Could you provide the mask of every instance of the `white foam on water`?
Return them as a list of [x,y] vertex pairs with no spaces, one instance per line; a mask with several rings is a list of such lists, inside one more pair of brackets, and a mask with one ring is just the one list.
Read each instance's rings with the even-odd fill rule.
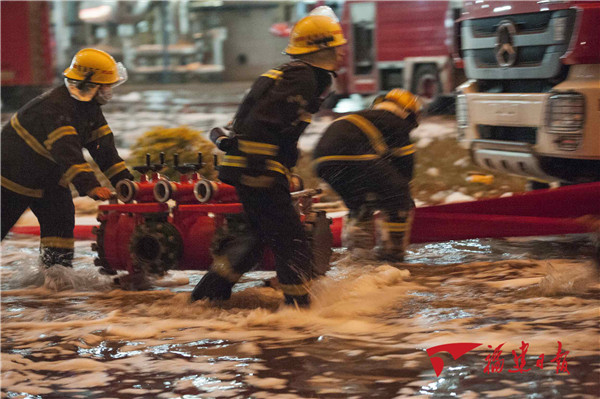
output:
[[[120,375],[158,375],[166,371],[190,377],[174,378],[171,393],[208,392],[215,397],[236,397],[245,392],[231,370],[239,374],[243,384],[260,389],[256,397],[273,397],[273,392],[287,388],[286,374],[261,375],[270,369],[259,360],[265,356],[264,342],[274,346],[310,339],[352,341],[360,346],[339,348],[337,357],[326,360],[340,365],[366,357],[371,362],[394,363],[406,370],[419,370],[427,360],[425,348],[459,341],[483,343],[476,351],[484,356],[492,351],[486,345],[496,346],[504,342],[504,355],[519,348],[522,340],[530,343],[529,355],[545,353],[548,369],[555,367],[549,361],[557,352],[557,340],[563,341],[563,348],[578,356],[599,354],[598,342],[589,342],[598,320],[598,300],[579,295],[599,285],[589,262],[516,260],[493,262],[477,262],[445,268],[443,272],[423,275],[417,270],[424,266],[405,264],[395,267],[383,263],[340,256],[325,277],[315,281],[310,288],[314,299],[311,309],[296,309],[282,306],[283,295],[280,291],[253,283],[274,275],[267,272],[250,273],[241,281],[249,287],[235,292],[227,302],[190,301],[189,289],[181,292],[164,289],[134,292],[117,289],[90,289],[96,284],[82,278],[80,287],[58,292],[42,284],[24,284],[37,279],[41,271],[20,267],[10,278],[27,276],[13,289],[2,292],[14,301],[2,309],[2,334],[12,340],[13,353],[3,352],[2,385],[15,392],[29,384],[42,391],[50,388],[46,375],[69,369],[73,375],[56,377],[51,381],[69,389],[102,387],[118,383],[122,394],[133,393],[140,396],[169,397],[169,393],[133,388],[134,383],[123,383]],[[317,373],[309,381],[314,393],[325,395],[340,391],[343,383],[326,384],[328,378],[334,381],[340,376]],[[177,287],[197,280],[197,271],[177,271],[156,282],[161,287]],[[302,362],[311,352],[295,350],[284,355]],[[108,360],[104,354],[107,346],[122,343]],[[490,390],[490,395],[502,395],[518,388]],[[210,352],[218,349],[223,354],[217,362]],[[96,268],[77,266],[71,273],[81,269],[87,273]],[[34,301],[35,306],[20,306],[19,301]],[[36,353],[36,361],[28,360],[28,353]],[[428,386],[432,380],[425,380],[419,386]],[[289,397],[302,397],[289,391]],[[572,324],[579,328],[565,328]],[[512,359],[505,367],[512,367]]]

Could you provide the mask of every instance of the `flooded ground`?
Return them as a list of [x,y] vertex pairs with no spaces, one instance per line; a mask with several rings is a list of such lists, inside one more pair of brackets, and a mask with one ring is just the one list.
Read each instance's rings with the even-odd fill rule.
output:
[[[37,265],[37,237],[11,236],[2,243],[2,394],[8,398],[375,398],[429,397],[594,398],[600,393],[599,296],[600,288],[590,235],[502,240],[472,240],[411,246],[407,263],[394,265],[353,259],[342,250],[335,252],[331,272],[313,284],[314,305],[307,311],[280,307],[283,294],[262,284],[272,273],[256,271],[245,276],[228,303],[189,302],[189,293],[203,272],[179,270],[156,282],[154,289],[138,292],[115,290],[109,278],[95,273],[89,241],[77,241],[75,269],[41,272]],[[439,354],[445,366],[437,377],[426,350],[441,344],[476,343],[481,345],[455,360],[447,353]],[[521,355],[522,342],[529,344],[522,369],[530,371],[513,373],[517,363],[511,351]],[[502,353],[487,366],[495,349],[502,344]],[[74,284],[74,289],[55,291],[57,281],[65,289]],[[557,356],[560,340],[562,356]]]
[[[47,270],[38,268],[38,237],[11,235],[1,244],[1,397],[54,399],[165,398],[402,398],[406,397],[465,398],[595,398],[600,396],[600,284],[591,235],[579,235],[555,237],[457,241],[410,246],[407,263],[393,265],[351,258],[347,252],[336,250],[329,273],[312,285],[313,305],[308,311],[281,307],[282,293],[263,284],[273,273],[253,271],[242,278],[230,300],[222,303],[190,302],[189,295],[203,272],[178,270],[157,281],[150,290],[135,292],[116,289],[111,278],[97,274],[89,241],[77,241],[74,270],[57,267]],[[104,109],[121,148],[126,149],[147,129],[158,125],[172,127],[184,124],[205,131],[231,119],[247,83],[185,90],[132,90],[119,96]],[[322,116],[307,130],[300,144],[310,147],[330,117]],[[420,139],[434,140],[453,131],[442,125],[431,127]],[[455,353],[456,345],[436,354],[433,348],[444,344],[472,344]]]

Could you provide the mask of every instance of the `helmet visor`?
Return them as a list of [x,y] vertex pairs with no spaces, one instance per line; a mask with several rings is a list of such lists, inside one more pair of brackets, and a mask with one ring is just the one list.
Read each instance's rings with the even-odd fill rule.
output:
[[118,86],[124,83],[128,80],[128,75],[127,70],[124,65],[120,62],[118,62],[116,67],[117,69],[118,81],[110,85],[113,88]]
[[64,78],[65,84],[71,96],[80,101],[88,102],[92,100],[98,91],[100,85],[95,83],[81,81],[68,78]]
[[334,22],[339,23],[339,20],[333,9],[328,6],[319,6],[312,10],[309,14],[310,15],[318,15],[325,16],[331,18]]

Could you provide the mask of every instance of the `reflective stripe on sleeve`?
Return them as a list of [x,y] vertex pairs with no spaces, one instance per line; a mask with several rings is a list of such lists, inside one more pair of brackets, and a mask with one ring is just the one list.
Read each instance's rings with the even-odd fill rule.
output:
[[99,128],[91,132],[90,139],[85,143],[87,144],[92,142],[104,136],[113,133],[108,125],[104,125]]
[[103,172],[108,179],[110,179],[122,171],[127,169],[124,161],[116,163]]
[[44,141],[44,145],[49,152],[52,148],[52,145],[61,138],[68,135],[77,135],[76,129],[72,126],[63,126],[56,129],[49,134],[47,140]]
[[74,177],[80,173],[89,172],[93,172],[93,170],[88,163],[83,163],[81,164],[76,164],[71,166],[63,175],[59,183],[61,185],[66,187],[69,183],[70,184]]

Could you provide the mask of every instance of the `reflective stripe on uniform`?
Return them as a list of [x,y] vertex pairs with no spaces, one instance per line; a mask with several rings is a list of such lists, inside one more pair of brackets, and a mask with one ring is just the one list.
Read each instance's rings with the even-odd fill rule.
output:
[[279,70],[273,69],[272,69],[261,75],[262,76],[276,80],[282,79],[281,78],[281,77],[283,73],[284,72]]
[[53,144],[61,138],[68,135],[77,135],[76,129],[72,126],[63,126],[56,129],[49,134],[47,140],[44,141],[44,145],[49,152],[51,149]]
[[274,177],[270,176],[260,175],[262,176],[254,176],[242,175],[240,178],[240,183],[246,186],[258,188],[267,188],[272,186],[274,181]]
[[41,237],[41,246],[46,248],[50,247],[53,248],[74,249],[74,238],[52,237]]
[[390,150],[390,154],[395,157],[400,157],[409,155],[415,153],[416,151],[414,144],[411,144],[406,146],[393,148]]
[[43,190],[39,189],[34,189],[23,186],[8,179],[4,177],[1,177],[1,186],[5,188],[18,194],[30,197],[39,198],[43,198]]
[[228,281],[232,283],[236,283],[240,278],[241,274],[234,271],[231,265],[227,256],[215,256],[213,261],[213,265],[211,266],[211,270]]
[[17,114],[14,114],[11,120],[11,125],[17,133],[26,143],[30,147],[37,153],[42,156],[54,162],[55,162],[52,156],[49,151],[33,137],[26,129],[22,127],[18,119]]
[[400,223],[386,222],[385,224],[384,222],[384,227],[390,232],[403,232],[407,230],[410,224],[406,223]]
[[116,163],[103,172],[108,179],[110,179],[122,171],[127,169],[124,161]]
[[99,128],[91,132],[90,139],[85,143],[87,144],[92,142],[104,136],[112,133],[112,132],[108,125],[104,125]]
[[288,295],[297,296],[305,295],[309,293],[308,289],[307,284],[300,284],[294,285],[284,284],[280,284],[280,287],[284,294]]
[[[247,168],[247,158],[242,156],[237,156],[225,155],[223,161],[218,165],[223,166]],[[278,162],[273,160],[268,159],[264,162],[267,170],[278,172],[286,176],[290,174],[289,170],[282,164]]]
[[76,164],[71,166],[63,175],[59,182],[59,184],[66,187],[73,179],[77,174],[87,172],[93,172],[93,170],[88,163],[83,163],[81,164]]
[[334,161],[369,161],[381,158],[376,154],[363,154],[361,155],[334,155],[319,157],[313,161],[313,167],[315,167],[322,163]]
[[276,156],[279,150],[279,146],[271,144],[250,141],[244,140],[238,140],[238,146],[239,150],[245,153],[250,154],[255,154],[272,156]]
[[337,119],[336,121],[345,120],[353,124],[359,128],[368,138],[373,148],[378,155],[383,155],[387,152],[388,148],[383,137],[381,133],[370,121],[363,117],[355,114],[351,114]]

